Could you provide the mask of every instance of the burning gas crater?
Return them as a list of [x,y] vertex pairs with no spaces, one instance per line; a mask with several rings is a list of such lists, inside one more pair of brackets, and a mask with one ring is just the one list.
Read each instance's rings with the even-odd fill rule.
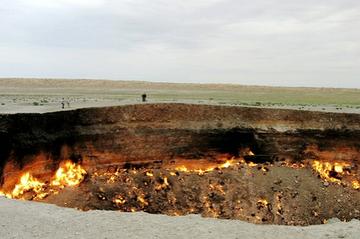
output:
[[[98,209],[115,210],[129,212],[142,211],[172,215],[201,214],[207,217],[240,219],[256,223],[268,223],[304,225],[324,222],[335,215],[327,208],[321,209],[321,203],[306,209],[301,207],[310,207],[302,200],[308,197],[313,203],[320,196],[307,192],[302,195],[300,182],[305,174],[320,181],[321,187],[327,188],[343,186],[339,189],[349,192],[358,192],[360,188],[359,177],[356,166],[346,162],[326,162],[319,160],[310,160],[299,163],[291,163],[286,161],[255,163],[242,157],[232,157],[228,155],[223,155],[214,160],[176,160],[170,164],[152,168],[135,165],[124,167],[113,166],[102,168],[84,170],[84,166],[68,161],[62,162],[52,178],[48,179],[34,177],[30,171],[23,174],[11,191],[1,191],[1,194],[9,198],[41,201],[84,210]],[[299,210],[304,211],[308,210],[312,219],[298,218]],[[286,177],[281,179],[277,177],[279,173],[288,175],[288,179],[294,180],[295,184],[288,183]],[[339,211],[337,216],[345,220],[348,214]],[[251,151],[246,158],[250,159],[255,156]],[[256,185],[250,181],[255,179]],[[266,186],[271,182],[274,186]],[[289,197],[294,204],[288,202]]]

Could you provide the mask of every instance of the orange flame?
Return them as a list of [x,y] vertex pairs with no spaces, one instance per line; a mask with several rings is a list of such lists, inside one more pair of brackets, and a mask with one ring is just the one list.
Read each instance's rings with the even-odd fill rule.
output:
[[117,205],[122,205],[126,203],[126,201],[121,195],[117,195],[113,200],[113,202]]
[[213,171],[216,169],[221,169],[228,168],[237,164],[240,162],[234,159],[229,159],[224,162],[225,163],[218,164],[214,164],[205,168],[188,168],[187,166],[183,165],[182,165],[175,167],[175,170],[182,172],[199,173],[197,174],[202,175],[205,173]]
[[50,184],[47,184],[38,180],[38,179],[34,177],[28,172],[24,173],[21,177],[19,181],[14,187],[14,189],[10,193],[6,193],[0,190],[0,196],[4,196],[8,198],[12,198],[19,199],[27,192],[32,192],[36,193],[33,199],[42,199],[49,195],[50,192],[54,194],[58,192],[51,189],[47,190],[49,186],[57,186],[62,188],[68,186],[74,186],[80,184],[84,179],[86,172],[80,165],[75,164],[70,161],[66,161],[63,166],[58,169],[53,179]]
[[26,172],[21,178],[19,183],[15,185],[15,187],[12,192],[11,195],[12,198],[18,198],[26,192],[31,191],[35,192],[36,194],[41,195],[43,192],[45,184],[39,181],[32,176],[31,176],[29,172]]
[[344,170],[345,167],[349,167],[350,166],[348,163],[342,162],[337,162],[333,163],[327,162],[319,162],[321,161],[314,160],[312,164],[313,169],[318,173],[319,173],[320,177],[325,180],[331,182],[339,183],[342,181],[339,179],[331,176],[331,172],[335,172],[339,174],[339,175],[343,175],[345,173]]
[[70,186],[74,186],[78,185],[83,181],[86,174],[86,171],[79,165],[77,165],[71,162],[72,161],[67,161],[64,166],[61,167],[56,171],[55,178],[51,183],[52,186],[57,186],[61,187]]
[[355,180],[353,181],[352,182],[352,187],[355,189],[360,189],[360,182]]
[[269,202],[265,199],[260,199],[256,202],[259,204],[261,204],[265,206],[269,205]]
[[[342,177],[347,176],[347,177],[352,176],[351,171],[351,166],[349,163],[343,162],[337,162],[333,163],[327,162],[322,162],[315,160],[312,164],[313,169],[318,173],[320,177],[326,181],[335,183],[339,184],[343,183],[347,185],[351,185],[354,189],[360,189],[360,182],[356,180],[349,181],[343,180],[342,182]],[[333,177],[335,173],[336,177]]]

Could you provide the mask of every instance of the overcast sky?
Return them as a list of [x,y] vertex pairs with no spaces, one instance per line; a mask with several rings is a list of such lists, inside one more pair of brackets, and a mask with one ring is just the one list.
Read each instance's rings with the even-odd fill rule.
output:
[[150,0],[0,0],[0,77],[44,77],[67,78],[88,78],[177,82],[226,83],[266,85],[340,87],[353,87],[360,88],[360,0]]

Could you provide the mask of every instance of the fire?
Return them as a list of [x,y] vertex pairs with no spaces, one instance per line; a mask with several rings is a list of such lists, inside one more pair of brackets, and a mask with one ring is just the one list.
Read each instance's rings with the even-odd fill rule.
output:
[[360,182],[354,179],[351,181],[346,180],[346,177],[344,181],[343,179],[345,175],[347,178],[356,175],[352,174],[351,173],[351,166],[349,163],[343,162],[337,162],[333,163],[327,162],[322,162],[315,160],[312,164],[313,169],[320,175],[320,177],[326,181],[340,184],[342,183],[346,185],[352,186],[352,188],[356,189],[360,189]]
[[165,177],[163,178],[164,184],[165,186],[169,186],[168,180],[167,177]]
[[21,177],[20,182],[16,185],[11,194],[11,197],[14,198],[18,198],[26,192],[31,191],[32,191],[39,195],[41,199],[42,195],[43,197],[43,192],[45,184],[43,183],[42,183],[32,176],[31,176],[29,172],[27,172]]
[[355,189],[360,189],[360,182],[355,180],[353,181],[352,182],[352,187]]
[[213,171],[215,168],[216,167],[212,167],[201,169],[190,169],[185,166],[186,165],[182,165],[175,168],[175,170],[182,172],[192,172],[197,173],[201,175],[207,172]]
[[232,159],[230,160],[225,160],[227,161],[219,166],[220,169],[224,168],[228,168],[238,163],[234,162],[236,161]]
[[259,199],[256,204],[256,206],[260,211],[260,209],[269,208],[270,204],[266,199]]
[[220,163],[214,163],[205,167],[199,168],[188,168],[187,166],[183,165],[182,165],[175,167],[175,169],[176,171],[192,173],[197,173],[200,175],[213,171],[217,169],[221,169],[228,168],[235,165],[239,164],[239,160],[235,160],[234,158],[230,159],[225,160],[225,162],[218,164]]
[[342,165],[338,165],[336,162],[334,166],[334,171],[338,173],[343,173],[344,172],[343,167]]
[[170,186],[168,180],[168,178],[166,177],[165,177],[161,178],[161,180],[162,182],[156,186],[155,185],[155,190],[158,191],[168,188]]
[[341,183],[340,179],[333,176],[334,172],[339,176],[343,176],[345,173],[344,169],[350,166],[348,163],[342,162],[337,162],[333,163],[327,162],[322,162],[315,160],[314,160],[312,164],[313,169],[317,172],[318,172],[321,178],[325,180],[330,182]]
[[74,186],[78,185],[83,181],[86,174],[86,171],[79,165],[77,165],[71,162],[72,161],[67,161],[64,166],[61,167],[56,171],[55,178],[51,183],[52,186],[58,186],[62,187],[69,186]]
[[137,195],[137,201],[139,201],[142,205],[147,206],[148,204],[149,203],[145,200],[143,195],[139,195],[138,197]]
[[113,202],[117,205],[122,205],[126,203],[126,201],[122,196],[118,195],[117,197],[113,199]]
[[11,195],[4,192],[5,191],[0,191],[0,197],[12,198],[11,197]]
[[218,191],[222,194],[224,195],[226,194],[225,191],[224,191],[222,186],[217,184],[209,184],[209,188],[210,190],[214,190]]
[[265,206],[269,205],[269,202],[265,199],[259,199],[257,202],[257,203]]
[[305,167],[306,165],[302,162],[294,162],[287,160],[286,160],[282,162],[281,161],[281,165],[287,167],[295,169],[300,169]]
[[250,162],[248,164],[249,167],[256,167],[258,165],[256,163]]
[[22,175],[19,181],[14,187],[12,191],[8,193],[6,192],[0,191],[0,196],[5,196],[9,198],[13,198],[18,199],[23,198],[23,195],[28,192],[32,192],[35,194],[32,199],[43,199],[51,193],[56,194],[59,192],[49,187],[54,186],[62,188],[68,186],[74,186],[80,184],[84,179],[86,172],[80,165],[75,164],[70,161],[66,161],[56,172],[52,180],[48,183],[41,181],[30,174],[30,172],[27,172]]

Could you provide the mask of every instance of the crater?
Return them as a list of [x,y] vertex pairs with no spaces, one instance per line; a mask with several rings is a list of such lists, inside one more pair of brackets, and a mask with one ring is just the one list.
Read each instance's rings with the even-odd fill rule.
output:
[[189,214],[200,214],[206,217],[241,220],[261,224],[305,225],[326,223],[328,219],[336,217],[342,220],[360,219],[360,114],[325,113],[289,110],[182,104],[144,104],[113,107],[84,109],[42,114],[0,115],[0,193],[8,198],[32,200],[85,210],[101,209],[131,212],[136,211],[177,216]]

